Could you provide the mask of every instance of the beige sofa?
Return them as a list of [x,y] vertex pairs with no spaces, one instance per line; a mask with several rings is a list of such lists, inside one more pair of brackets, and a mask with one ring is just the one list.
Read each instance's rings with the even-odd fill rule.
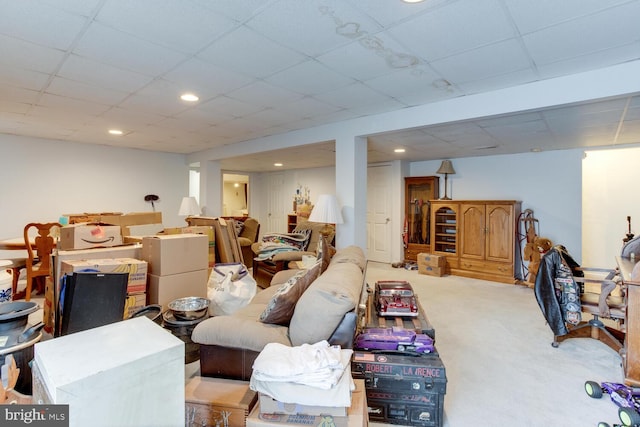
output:
[[[362,301],[366,301],[365,267],[366,261],[362,248],[351,246],[337,251],[330,260],[325,256],[324,265],[326,269],[305,288],[295,288],[299,283],[308,281],[312,270],[286,270],[275,274],[270,287],[259,291],[249,304],[232,315],[212,317],[198,324],[193,331],[191,339],[200,345],[200,368],[202,376],[220,377],[247,380],[251,377],[253,362],[265,345],[272,342],[293,346],[325,340],[345,348],[352,348],[358,318],[363,312]],[[299,298],[291,307],[292,313],[290,320],[274,324],[261,321],[260,317],[277,298],[282,298],[282,289],[301,289]],[[321,270],[321,266],[315,266],[317,272]]]

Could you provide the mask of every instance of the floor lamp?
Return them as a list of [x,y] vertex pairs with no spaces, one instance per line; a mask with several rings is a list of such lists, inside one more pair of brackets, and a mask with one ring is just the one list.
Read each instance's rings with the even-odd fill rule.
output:
[[445,189],[444,196],[439,200],[451,200],[451,198],[447,196],[447,189],[448,185],[447,181],[448,177],[448,174],[454,174],[456,173],[454,169],[450,160],[443,160],[437,172],[436,173],[445,175]]
[[332,230],[329,224],[342,224],[343,220],[338,202],[336,196],[331,194],[321,194],[312,210],[308,219],[310,222],[325,223],[324,227],[320,232],[323,241],[330,235]]

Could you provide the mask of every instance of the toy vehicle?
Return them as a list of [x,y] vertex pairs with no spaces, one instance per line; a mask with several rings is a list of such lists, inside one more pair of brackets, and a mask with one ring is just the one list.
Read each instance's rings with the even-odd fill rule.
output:
[[[619,418],[623,426],[640,426],[640,389],[627,386],[619,383],[605,382],[599,384],[594,381],[586,381],[584,386],[587,394],[593,398],[601,398],[605,393],[610,395],[612,401],[619,407],[618,412]],[[608,427],[608,424],[601,422],[597,427]]]
[[432,338],[425,334],[418,334],[414,331],[398,327],[393,327],[389,328],[367,328],[356,337],[355,348],[365,350],[380,350],[421,353],[430,353],[435,351],[435,349]]
[[376,305],[379,316],[405,316],[418,317],[418,312],[417,303],[410,283],[405,281],[378,281],[376,284]]

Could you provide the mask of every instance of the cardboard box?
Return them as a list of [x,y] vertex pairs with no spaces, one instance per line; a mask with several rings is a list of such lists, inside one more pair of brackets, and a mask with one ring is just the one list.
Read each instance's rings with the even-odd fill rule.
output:
[[423,264],[424,266],[439,267],[445,267],[446,263],[446,257],[441,255],[437,255],[426,253],[418,253],[417,256],[417,261],[418,265]]
[[120,226],[105,225],[86,223],[65,226],[60,229],[60,240],[57,246],[58,249],[64,250],[83,249],[99,247],[110,247],[117,246],[122,244],[122,238]]
[[61,265],[61,275],[70,274],[77,272],[90,272],[113,273],[129,273],[127,291],[128,294],[142,293],[146,292],[147,282],[147,275],[148,265],[146,261],[132,258],[112,258],[110,259],[76,260],[71,260],[63,261]]
[[147,236],[143,237],[142,250],[142,259],[149,263],[149,273],[158,276],[165,276],[205,269],[205,271],[208,267],[208,237],[200,234],[177,234],[173,235],[165,235]]
[[162,216],[161,212],[140,212],[127,214],[101,215],[100,218],[100,222],[120,226],[122,236],[136,235],[140,236],[145,235],[154,235],[163,228],[162,223]]
[[316,427],[364,427],[368,426],[368,412],[365,391],[364,380],[360,379],[354,380],[356,387],[352,394],[352,401],[346,417],[336,417],[329,415],[316,416],[308,415],[265,414],[261,414],[260,406],[259,402],[248,415],[246,427],[282,427],[285,425]]
[[164,227],[161,223],[156,224],[130,225],[125,226],[121,226],[123,238],[126,236],[141,236],[139,237],[155,235],[162,231]]
[[125,307],[123,315],[123,319],[127,319],[131,317],[135,312],[141,309],[146,306],[146,301],[147,293],[137,293],[139,294],[127,295],[125,302]]
[[258,393],[260,406],[260,412],[263,414],[281,414],[294,415],[298,414],[315,416],[324,415],[340,416],[343,417],[347,416],[347,407],[338,407],[318,406],[304,405],[293,403],[287,403],[281,402],[268,395],[262,393]]
[[444,268],[442,267],[435,267],[429,266],[422,264],[418,264],[418,273],[421,274],[439,277],[443,276],[444,272]]
[[205,266],[205,269],[165,276],[149,275],[148,292],[148,304],[158,304],[162,305],[164,311],[168,309],[168,303],[179,298],[193,296],[207,298],[207,293],[208,271]]
[[100,217],[108,215],[110,216],[121,215],[123,214],[120,212],[104,212],[100,213],[87,213],[65,214],[61,216],[67,218],[67,224],[72,224],[92,222],[100,222]]
[[[212,426],[218,425],[226,427],[245,427],[248,414],[255,407],[257,400],[257,393],[249,388],[248,382],[217,378],[194,376],[187,384],[185,388],[185,407],[186,425],[191,426],[207,425]],[[228,415],[226,423],[223,419],[224,415]]]
[[209,240],[208,261],[210,271],[215,265],[215,232],[213,226],[189,226],[185,227],[180,227],[166,228],[162,230],[159,234],[195,234],[202,234],[207,236]]
[[33,392],[33,401],[40,403],[69,405],[68,426],[184,426],[185,412],[184,387],[185,383],[184,342],[171,334],[145,316],[134,318],[36,343],[34,347]]
[[[53,252],[52,257],[52,262],[54,283],[46,293],[44,307],[45,331],[52,333],[54,329],[56,322],[58,322],[57,313],[54,308],[57,307],[60,291],[60,281],[62,277],[61,270],[62,262],[70,260],[86,259],[117,258],[133,258],[140,259],[142,246],[138,244],[136,245],[126,245],[108,248],[96,248],[80,250],[58,250]],[[45,323],[52,318],[54,323],[49,324]],[[52,314],[49,310],[53,310]]]

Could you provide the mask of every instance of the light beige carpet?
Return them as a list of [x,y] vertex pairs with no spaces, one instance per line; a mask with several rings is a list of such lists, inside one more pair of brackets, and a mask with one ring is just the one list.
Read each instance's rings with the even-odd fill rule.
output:
[[586,380],[622,382],[623,378],[620,357],[612,349],[594,339],[569,339],[556,348],[551,347],[553,336],[536,302],[533,290],[525,286],[511,285],[454,276],[432,277],[378,263],[368,262],[367,281],[373,287],[376,280],[406,280],[411,283],[436,333],[436,347],[446,368],[448,381],[444,404],[444,427],[561,426],[596,426],[599,421],[618,422],[617,409],[607,396],[598,400],[587,397],[583,385]]

